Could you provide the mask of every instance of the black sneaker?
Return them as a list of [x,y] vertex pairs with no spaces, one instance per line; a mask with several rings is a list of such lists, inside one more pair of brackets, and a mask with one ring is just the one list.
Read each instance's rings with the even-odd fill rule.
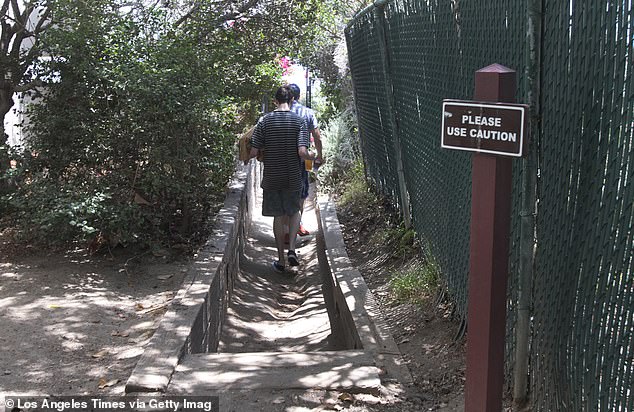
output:
[[278,261],[274,261],[272,264],[274,270],[278,273],[284,273],[285,271],[285,266],[283,265]]
[[295,251],[290,250],[287,254],[288,260],[290,266],[299,266],[299,262],[296,254]]

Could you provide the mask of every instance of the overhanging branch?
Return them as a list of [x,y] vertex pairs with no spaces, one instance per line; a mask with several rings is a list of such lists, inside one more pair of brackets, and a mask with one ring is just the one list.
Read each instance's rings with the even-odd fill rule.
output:
[[[241,17],[248,11],[256,6],[261,0],[249,0],[236,9],[224,14],[217,18],[212,21],[211,26],[218,26],[225,22],[236,19]],[[178,26],[193,17],[193,15],[199,11],[201,7],[201,1],[197,1],[188,12],[179,19],[174,25]]]
[[190,8],[191,9],[175,22],[175,26],[179,26],[183,23],[190,18],[200,9],[201,3],[202,2],[198,1]]
[[15,92],[25,92],[31,90],[32,90],[38,87],[42,87],[44,84],[41,79],[36,79],[28,83],[21,85],[15,86],[14,89]]

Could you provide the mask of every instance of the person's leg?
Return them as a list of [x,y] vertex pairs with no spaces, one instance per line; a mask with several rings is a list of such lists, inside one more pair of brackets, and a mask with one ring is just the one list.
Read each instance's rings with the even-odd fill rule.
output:
[[290,266],[299,266],[299,261],[295,250],[297,235],[297,231],[300,225],[301,217],[301,213],[298,211],[289,217],[289,226],[292,234],[293,234],[290,238],[289,246],[289,250],[287,254],[287,259]]
[[289,251],[295,251],[297,235],[298,230],[300,225],[301,217],[301,213],[298,211],[289,217],[289,231],[290,235],[289,242]]
[[301,190],[296,191],[289,191],[285,192],[284,205],[285,214],[288,216],[289,236],[290,234],[289,245],[289,250],[287,254],[289,266],[298,266],[299,264],[295,250],[296,246],[297,233],[301,219],[300,207],[301,199]]
[[284,193],[277,191],[273,191],[263,190],[262,209],[262,216],[273,216],[273,230],[274,238],[278,254],[278,260],[273,262],[273,266],[276,271],[280,273],[284,271],[285,261],[284,246],[285,223],[287,220],[284,210]]
[[284,236],[286,232],[285,228],[285,224],[287,220],[287,216],[275,216],[273,223],[273,230],[278,256],[279,263],[283,265],[285,264],[284,245]]
[[285,215],[284,218],[284,245],[289,244],[289,225],[288,216]]
[[303,226],[301,219],[304,211],[304,205],[309,193],[309,184],[310,186],[309,177],[309,173],[304,168],[302,171],[302,187],[300,203],[300,222],[298,228],[297,234],[301,236],[305,236],[310,234]]

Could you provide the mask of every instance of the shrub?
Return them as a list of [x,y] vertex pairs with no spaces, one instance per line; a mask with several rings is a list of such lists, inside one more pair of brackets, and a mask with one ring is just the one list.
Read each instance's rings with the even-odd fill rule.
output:
[[423,303],[425,299],[435,294],[439,286],[440,273],[440,269],[437,263],[433,259],[429,259],[424,262],[415,264],[403,270],[393,273],[389,282],[389,287],[393,297],[398,302],[416,303],[417,304]]
[[[204,237],[212,209],[224,195],[226,184],[235,167],[235,133],[248,97],[228,88],[214,57],[201,52],[198,40],[178,33],[166,33],[163,16],[157,14],[142,22],[114,13],[110,16],[94,16],[104,19],[103,24],[69,24],[49,33],[50,59],[42,63],[52,73],[45,92],[29,111],[30,122],[25,143],[33,157],[29,161],[29,169],[23,171],[17,191],[5,197],[4,208],[11,212],[25,239],[47,244],[93,240],[98,236],[116,243],[146,245],[153,244],[169,245],[193,242]],[[252,85],[242,93],[251,94],[256,86]]]
[[348,110],[330,120],[326,127],[321,130],[323,150],[326,161],[324,165],[319,168],[319,176],[321,184],[325,189],[332,189],[340,185],[352,168],[353,178],[346,180],[353,180],[352,184],[356,183],[354,178],[363,177],[363,165],[360,159],[360,154],[359,143],[352,111]]
[[393,257],[398,258],[406,258],[418,256],[420,252],[420,247],[416,238],[416,232],[412,229],[406,229],[402,221],[397,227],[386,227],[372,234],[374,243],[387,245],[391,248]]
[[341,191],[338,202],[341,207],[349,210],[351,213],[361,215],[372,215],[377,210],[379,203],[379,199],[370,189],[365,179],[363,165],[361,161],[357,160],[344,176],[337,182]]

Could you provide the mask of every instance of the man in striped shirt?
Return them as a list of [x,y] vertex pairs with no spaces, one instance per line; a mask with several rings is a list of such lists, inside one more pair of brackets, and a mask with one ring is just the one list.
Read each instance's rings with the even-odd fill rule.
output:
[[275,98],[277,108],[272,112],[262,117],[256,125],[251,141],[252,148],[250,154],[251,158],[256,157],[260,150],[265,150],[263,178],[261,185],[263,190],[262,209],[263,216],[274,216],[273,229],[278,255],[278,260],[273,262],[273,269],[282,273],[285,269],[285,256],[290,266],[298,266],[299,262],[295,250],[295,237],[290,238],[288,254],[284,255],[284,245],[285,225],[287,221],[292,234],[298,232],[301,218],[301,192],[303,186],[301,168],[301,159],[308,158],[309,139],[306,121],[298,115],[290,111],[290,104],[293,98],[292,92],[288,86],[283,86],[276,91]]

